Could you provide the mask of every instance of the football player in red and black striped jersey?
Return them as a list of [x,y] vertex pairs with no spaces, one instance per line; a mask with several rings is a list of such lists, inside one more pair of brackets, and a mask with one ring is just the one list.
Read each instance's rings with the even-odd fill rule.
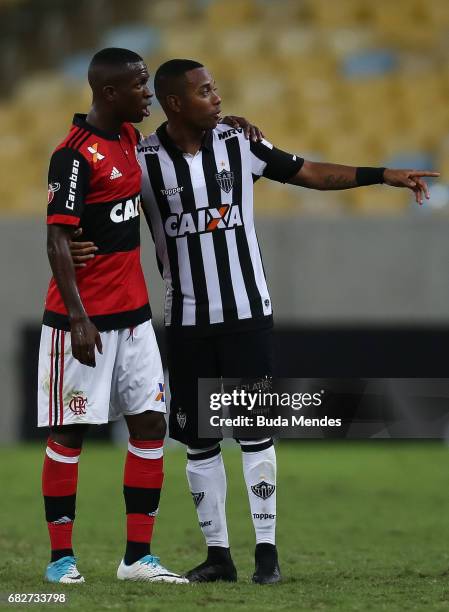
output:
[[[167,570],[150,552],[150,544],[163,478],[163,440],[166,428],[163,369],[151,321],[151,312],[140,260],[140,237],[139,228],[141,171],[135,154],[139,134],[130,122],[141,122],[148,115],[152,95],[147,84],[149,77],[146,65],[140,56],[129,50],[110,48],[98,52],[90,63],[88,76],[93,95],[92,107],[87,115],[76,115],[67,136],[54,152],[50,161],[47,223],[48,230],[47,251],[53,273],[46,299],[39,360],[38,425],[50,427],[43,472],[43,491],[51,548],[51,561],[46,570],[46,580],[65,584],[84,582],[83,576],[78,572],[72,547],[72,530],[75,513],[78,463],[84,436],[89,426],[125,417],[130,435],[124,473],[124,491],[127,519],[127,546],[116,576],[122,580],[183,582],[187,580]],[[97,245],[96,255],[81,269],[75,270],[69,246],[74,231],[81,223],[86,236]]]

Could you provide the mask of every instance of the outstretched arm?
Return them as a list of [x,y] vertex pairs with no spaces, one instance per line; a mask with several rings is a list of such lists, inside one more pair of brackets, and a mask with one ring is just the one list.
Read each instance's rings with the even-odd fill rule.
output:
[[[304,159],[304,163],[298,173],[288,181],[291,184],[319,190],[332,190],[353,188],[359,186],[356,179],[356,167],[328,163],[312,162]],[[379,172],[379,178],[382,179],[382,172]]]
[[439,172],[414,170],[410,169],[366,168],[327,163],[313,162],[305,160],[300,170],[287,182],[291,184],[319,190],[337,190],[353,188],[367,185],[384,183],[391,186],[409,188],[414,192],[417,203],[422,204],[423,196],[429,198],[428,186],[422,177],[439,177]]

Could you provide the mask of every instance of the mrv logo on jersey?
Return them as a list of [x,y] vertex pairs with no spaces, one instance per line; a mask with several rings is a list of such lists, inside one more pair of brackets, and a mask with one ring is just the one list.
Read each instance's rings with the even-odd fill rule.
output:
[[167,235],[171,237],[181,237],[189,234],[193,234],[209,232],[219,229],[229,229],[243,225],[240,210],[238,205],[224,205],[218,208],[209,208],[199,209],[193,213],[183,213],[180,215],[170,215],[165,222],[165,230]]
[[134,197],[128,199],[124,202],[120,202],[115,205],[111,210],[110,215],[111,220],[115,223],[121,223],[133,218],[138,217],[140,213],[140,201],[141,203],[140,193]]
[[219,133],[218,135],[218,139],[221,140],[229,138],[243,132],[243,128],[232,128],[224,132]]
[[151,145],[149,146],[138,146],[137,149],[138,153],[155,153],[159,151],[160,145]]

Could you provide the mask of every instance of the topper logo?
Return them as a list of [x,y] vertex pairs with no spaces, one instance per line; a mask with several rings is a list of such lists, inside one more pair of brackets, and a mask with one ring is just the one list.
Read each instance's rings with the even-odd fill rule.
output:
[[166,189],[162,189],[160,190],[162,195],[171,196],[175,195],[175,194],[183,192],[184,187],[182,186],[180,187],[175,187]]

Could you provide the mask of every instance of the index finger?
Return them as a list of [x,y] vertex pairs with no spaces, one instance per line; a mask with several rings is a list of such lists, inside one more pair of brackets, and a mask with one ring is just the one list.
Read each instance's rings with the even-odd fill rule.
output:
[[411,171],[411,176],[417,176],[438,177],[440,176],[440,172],[426,171]]
[[95,344],[93,347],[87,346],[83,352],[84,354],[83,353],[84,364],[89,366],[90,367],[94,367],[96,366],[95,353]]

